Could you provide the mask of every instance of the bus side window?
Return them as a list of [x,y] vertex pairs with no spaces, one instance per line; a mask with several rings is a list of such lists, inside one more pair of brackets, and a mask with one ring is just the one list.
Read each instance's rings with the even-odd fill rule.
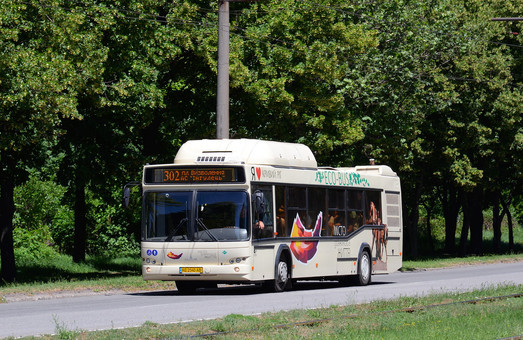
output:
[[309,187],[308,190],[308,218],[312,224],[306,228],[314,230],[317,222],[320,223],[321,235],[324,235],[325,228],[327,225],[327,220],[328,216],[325,215],[326,209],[326,189],[322,188]]
[[[253,238],[272,238],[274,233],[273,210],[273,203],[272,186],[252,186],[252,195],[253,199],[252,206],[252,214],[253,234]],[[259,199],[263,199],[263,214],[259,214],[257,211],[256,195]],[[262,222],[263,229],[259,227]],[[261,193],[261,195],[257,195],[256,193]]]
[[277,209],[276,214],[276,237],[284,237],[288,236],[286,225],[286,202],[285,197],[286,199],[285,191],[286,191],[284,186],[275,186],[276,200],[276,205]]
[[328,189],[328,215],[327,219],[328,231],[327,236],[343,236],[346,234],[345,205],[345,191],[338,189]]
[[382,225],[381,206],[381,192],[375,191],[366,191],[365,195],[366,199],[365,209],[366,207],[365,223],[371,225]]
[[[287,187],[287,221],[286,236],[291,236],[295,222],[297,224],[301,223],[304,228],[310,229],[311,222],[307,214],[307,210],[306,199],[307,195],[305,187]],[[299,232],[296,229],[295,232]]]
[[348,205],[347,203],[348,211],[348,232],[350,233],[356,230],[361,227],[364,223],[363,206],[363,191],[359,190],[348,190]]

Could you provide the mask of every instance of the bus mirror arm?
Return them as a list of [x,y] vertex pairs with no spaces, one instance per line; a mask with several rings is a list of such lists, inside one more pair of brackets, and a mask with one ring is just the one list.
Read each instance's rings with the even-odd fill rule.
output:
[[134,186],[141,186],[141,182],[135,181],[131,182],[130,182],[124,185],[123,192],[122,204],[124,208],[128,208],[129,204],[130,196],[130,188]]

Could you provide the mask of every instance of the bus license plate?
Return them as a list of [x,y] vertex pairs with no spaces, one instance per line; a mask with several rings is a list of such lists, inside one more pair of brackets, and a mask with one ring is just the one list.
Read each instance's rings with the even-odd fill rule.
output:
[[203,267],[180,267],[179,271],[181,275],[182,274],[199,274],[203,273]]

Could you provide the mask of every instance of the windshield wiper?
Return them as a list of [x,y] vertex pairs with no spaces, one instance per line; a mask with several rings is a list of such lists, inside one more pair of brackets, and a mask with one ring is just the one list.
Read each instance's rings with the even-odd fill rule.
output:
[[[196,220],[198,224],[198,226],[202,227],[202,228],[209,236],[213,241],[218,241],[218,240],[212,233],[209,229],[210,228],[206,227],[201,218],[196,218]],[[199,239],[201,240],[201,236]]]
[[[184,223],[187,223],[188,219],[189,218],[185,218],[181,219],[177,226],[170,232],[165,241],[167,242],[171,241],[171,240],[175,235],[180,228]],[[182,235],[182,239],[186,238],[185,235]]]

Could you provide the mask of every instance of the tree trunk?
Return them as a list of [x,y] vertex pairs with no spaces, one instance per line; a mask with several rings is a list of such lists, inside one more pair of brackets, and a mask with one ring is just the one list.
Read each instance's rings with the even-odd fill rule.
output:
[[469,230],[469,214],[468,203],[466,198],[465,196],[462,203],[463,205],[463,221],[460,240],[459,251],[459,255],[461,256],[465,256],[467,252],[467,242]]
[[427,229],[429,244],[431,254],[434,254],[435,252],[434,242],[432,234],[431,225],[431,209],[429,205],[427,204],[423,204],[423,205],[425,208],[427,215],[426,225]]
[[13,218],[15,210],[14,201],[14,176],[13,178],[14,167],[13,162],[9,162],[9,158],[5,153],[1,153],[1,157],[3,165],[3,171],[1,171],[0,184],[0,255],[1,259],[0,282],[14,282],[16,278],[16,270],[13,239]]
[[457,190],[454,186],[450,185],[443,195],[442,202],[445,221],[445,253],[450,254],[454,254],[455,250],[456,234],[457,224],[457,220],[459,213],[460,208],[461,192]]
[[410,198],[411,205],[404,205],[404,216],[406,216],[406,221],[407,237],[406,243],[408,246],[407,250],[408,254],[412,257],[416,257],[419,255],[418,244],[418,232],[419,212],[420,198],[421,200],[422,185],[419,183],[417,183],[413,191],[415,196]]
[[509,210],[507,210],[508,232],[509,230],[509,251],[513,252],[514,250],[514,243],[513,226],[511,214]]
[[493,234],[494,232],[493,241],[493,247],[495,253],[501,253],[501,225],[503,216],[500,212],[500,202],[501,194],[499,190],[498,191],[493,192],[491,196],[493,201],[492,203],[493,211]]
[[85,261],[87,232],[86,231],[86,216],[85,187],[85,183],[83,178],[81,174],[81,170],[77,170],[75,184],[75,210],[74,214],[75,218],[74,241],[73,252],[73,261],[77,263]]
[[470,217],[469,215],[470,231],[470,253],[477,255],[481,255],[483,250],[483,221],[484,223],[482,207],[483,192],[481,188],[476,188],[471,192],[469,193],[468,198]]
[[513,226],[511,214],[509,208],[511,199],[510,198],[508,203],[504,200],[501,201],[502,207],[503,205],[504,212],[507,216],[508,227],[509,239],[509,251],[514,251],[514,243]]

